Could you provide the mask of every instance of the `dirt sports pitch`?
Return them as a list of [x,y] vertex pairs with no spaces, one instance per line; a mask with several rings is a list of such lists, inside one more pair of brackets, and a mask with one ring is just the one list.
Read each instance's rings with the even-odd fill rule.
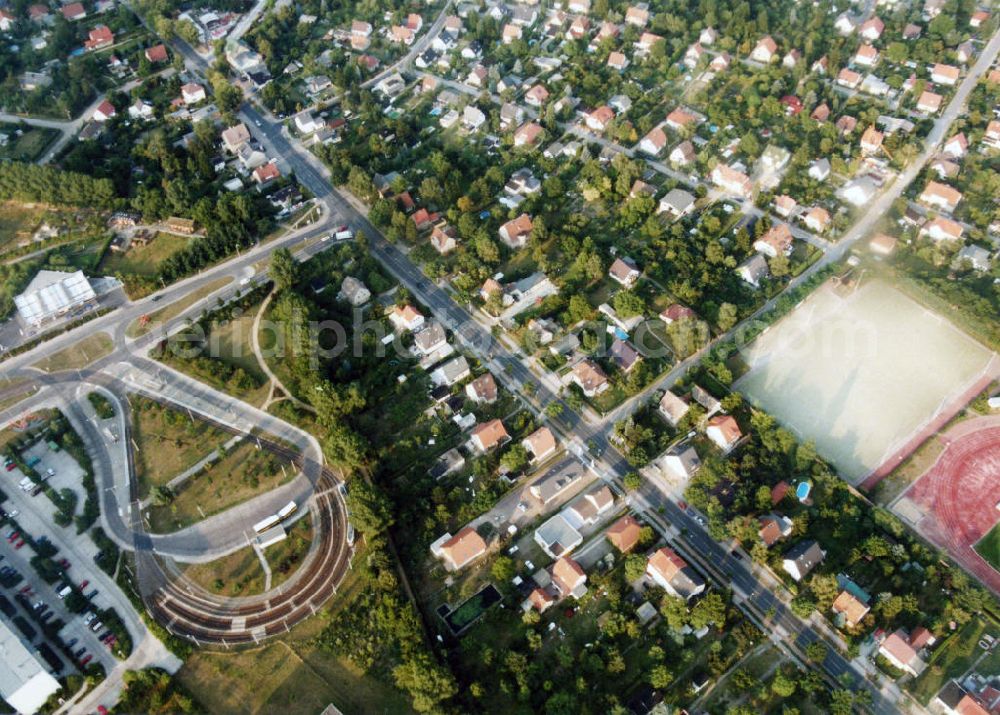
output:
[[1000,498],[1000,417],[983,417],[960,423],[939,438],[947,445],[939,458],[893,505],[893,510],[932,542],[941,548],[996,594],[1000,595],[1000,513],[996,508]]

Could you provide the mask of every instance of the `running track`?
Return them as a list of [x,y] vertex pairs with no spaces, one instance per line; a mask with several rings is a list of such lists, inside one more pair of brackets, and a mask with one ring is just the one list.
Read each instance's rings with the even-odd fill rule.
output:
[[947,445],[937,462],[911,486],[904,496],[917,505],[924,514],[917,525],[918,530],[936,545],[944,549],[960,564],[996,594],[1000,596],[1000,572],[995,570],[972,549],[973,545],[1000,520],[996,506],[1000,498],[1000,420],[984,418],[960,424],[940,438]]

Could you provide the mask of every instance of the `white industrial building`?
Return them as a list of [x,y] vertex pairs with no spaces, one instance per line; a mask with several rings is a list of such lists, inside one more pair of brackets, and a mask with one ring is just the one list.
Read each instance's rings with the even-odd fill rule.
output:
[[87,277],[80,271],[71,273],[41,269],[22,294],[15,297],[15,303],[19,313],[25,322],[32,326],[39,326],[79,308],[95,303],[97,296]]
[[61,687],[57,680],[45,669],[43,662],[37,654],[27,648],[16,633],[12,631],[5,621],[0,620],[0,695],[15,711],[24,715],[32,715]]

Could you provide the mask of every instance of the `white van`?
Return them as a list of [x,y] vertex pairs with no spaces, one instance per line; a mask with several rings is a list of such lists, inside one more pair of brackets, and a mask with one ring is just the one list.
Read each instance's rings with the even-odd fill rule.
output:
[[72,587],[67,586],[60,590],[57,594],[60,600],[65,599],[72,591]]

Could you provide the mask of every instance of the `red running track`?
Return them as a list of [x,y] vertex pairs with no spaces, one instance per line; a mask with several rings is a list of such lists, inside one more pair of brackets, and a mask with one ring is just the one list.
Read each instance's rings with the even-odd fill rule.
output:
[[975,429],[976,424],[960,424],[941,439],[948,444],[937,462],[909,488],[905,495],[925,512],[918,526],[919,531],[934,543],[945,550],[959,563],[996,594],[1000,596],[1000,574],[975,552],[972,546],[1000,520],[996,506],[1000,498],[1000,426],[988,426]]

